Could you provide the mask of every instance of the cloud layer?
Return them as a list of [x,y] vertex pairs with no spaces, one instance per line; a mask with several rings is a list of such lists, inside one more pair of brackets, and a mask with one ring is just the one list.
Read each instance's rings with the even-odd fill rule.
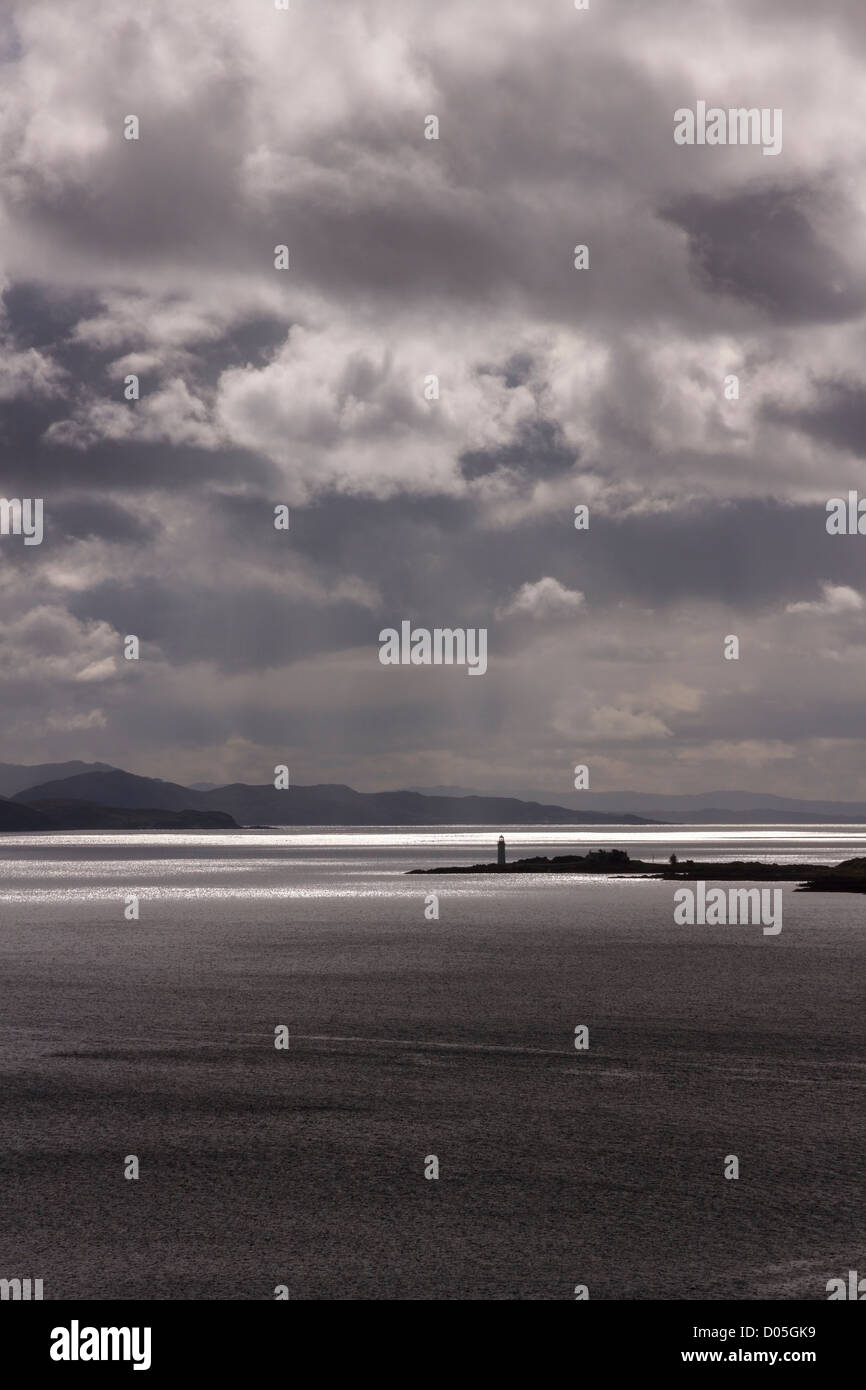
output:
[[[866,15],[856,0],[822,11],[799,0],[640,6],[476,5],[294,0],[288,13],[262,3],[9,0],[0,27],[0,393],[4,496],[45,498],[46,538],[39,548],[0,536],[6,760],[93,757],[172,778],[265,780],[284,761],[297,781],[346,781],[367,788],[442,783],[566,795],[575,761],[590,764],[592,787],[684,792],[722,783],[811,796],[863,797],[857,693],[866,674],[861,538],[826,535],[825,500],[865,486],[866,241],[863,237]],[[406,617],[425,626],[488,626],[489,669],[483,681],[456,680],[449,670],[382,668],[375,636]],[[783,109],[784,149],[771,160],[754,147],[679,147],[673,141],[674,110],[697,102]],[[125,635],[140,636],[141,661],[123,661]],[[740,662],[724,660],[724,636],[740,636]],[[290,507],[289,530],[274,529],[277,506]],[[576,505],[589,506],[589,529],[574,528]],[[575,247],[588,246],[589,268],[575,270]],[[123,138],[128,116],[138,117],[139,140]]]

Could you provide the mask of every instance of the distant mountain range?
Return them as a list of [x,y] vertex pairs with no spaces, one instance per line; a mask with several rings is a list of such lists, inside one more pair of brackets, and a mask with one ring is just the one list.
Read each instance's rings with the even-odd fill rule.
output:
[[694,795],[670,795],[630,791],[570,793],[553,805],[541,791],[532,799],[518,799],[450,786],[363,793],[343,784],[299,785],[280,791],[269,785],[196,783],[193,787],[140,776],[104,764],[74,761],[30,766],[0,763],[0,830],[149,828],[231,828],[235,825],[419,826],[426,825],[608,825],[866,822],[866,803],[808,800],[741,791],[716,791]]
[[[625,790],[616,792],[567,792],[554,798],[568,808],[602,812],[631,813],[662,823],[704,824],[769,823],[866,823],[866,803],[785,797],[765,792],[735,791],[710,791],[697,794],[663,794]],[[448,791],[454,795],[469,795],[469,788],[451,787]],[[551,795],[532,788],[526,795],[545,798]],[[426,793],[445,789],[416,787],[416,791]]]
[[225,813],[243,825],[440,825],[462,824],[507,826],[539,824],[645,824],[647,818],[585,811],[503,797],[426,797],[411,791],[362,793],[342,784],[295,786],[279,791],[269,784],[260,786],[238,783],[209,790],[195,789],[114,769],[90,771],[34,784],[16,793],[13,800],[28,808],[46,801],[71,800],[115,808]]
[[568,804],[599,811],[615,806],[654,820],[695,824],[755,823],[866,822],[866,803],[785,797],[768,793],[736,790],[732,791],[713,791],[696,794],[664,794],[632,792],[585,793],[586,800],[581,800],[579,792],[565,799]]

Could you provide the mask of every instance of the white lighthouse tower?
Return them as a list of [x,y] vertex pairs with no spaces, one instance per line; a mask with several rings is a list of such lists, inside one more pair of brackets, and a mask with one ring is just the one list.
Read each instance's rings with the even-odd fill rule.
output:
[[503,869],[506,865],[506,846],[504,836],[500,835],[497,848],[497,862],[498,868]]

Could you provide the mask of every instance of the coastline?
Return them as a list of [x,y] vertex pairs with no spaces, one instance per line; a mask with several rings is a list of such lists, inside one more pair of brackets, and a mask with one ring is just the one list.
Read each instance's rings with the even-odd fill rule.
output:
[[665,867],[656,863],[633,859],[623,850],[591,851],[586,855],[533,856],[503,863],[489,863],[464,866],[440,866],[406,871],[411,875],[543,874],[566,875],[604,875],[613,878],[646,878],[680,883],[703,880],[738,882],[798,882],[796,891],[817,892],[821,891],[866,893],[866,858],[853,858],[832,866],[810,863],[779,864],[760,861],[715,861],[677,860]]

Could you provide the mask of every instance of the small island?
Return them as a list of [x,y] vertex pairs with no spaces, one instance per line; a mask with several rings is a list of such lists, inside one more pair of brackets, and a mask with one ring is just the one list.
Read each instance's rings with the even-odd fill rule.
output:
[[533,856],[508,862],[505,858],[504,843],[500,838],[496,863],[409,870],[411,875],[487,874],[552,874],[603,875],[615,877],[644,877],[678,882],[702,880],[745,882],[765,881],[794,881],[800,884],[798,891],[866,892],[866,858],[852,858],[834,866],[805,863],[776,864],[759,861],[729,861],[719,862],[687,860],[680,861],[674,853],[666,864],[630,858],[626,851],[615,849],[590,850],[586,855]]

